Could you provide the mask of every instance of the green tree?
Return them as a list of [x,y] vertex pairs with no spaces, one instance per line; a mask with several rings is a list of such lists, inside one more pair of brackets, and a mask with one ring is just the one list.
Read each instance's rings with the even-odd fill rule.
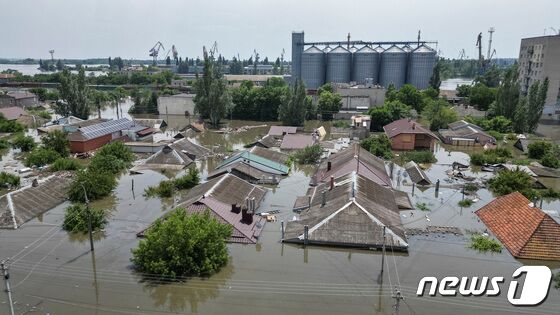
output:
[[60,83],[59,90],[60,96],[63,101],[55,106],[55,112],[60,115],[65,116],[72,115],[82,119],[87,120],[89,116],[89,89],[86,83],[85,73],[83,68],[80,69],[77,75],[72,75],[68,69],[62,70],[60,77]]
[[469,97],[470,95],[471,85],[463,84],[465,85],[461,85],[457,86],[456,91],[457,89],[457,96],[462,97]]
[[531,158],[536,159],[540,159],[548,152],[552,151],[554,147],[554,144],[548,141],[543,140],[539,140],[534,142],[533,142],[528,145],[528,156]]
[[502,72],[496,65],[492,65],[482,76],[477,77],[476,81],[480,82],[485,85],[489,87],[497,87],[500,83]]
[[117,185],[116,179],[112,174],[105,172],[85,170],[82,170],[77,172],[69,188],[69,199],[74,202],[85,202],[84,191],[84,187],[87,194],[88,200],[96,200],[109,195]]
[[518,77],[517,65],[514,65],[505,72],[504,78],[496,93],[496,100],[489,109],[490,115],[503,116],[509,119],[514,119],[516,108],[519,102],[520,88]]
[[478,83],[470,88],[469,95],[469,102],[473,105],[477,105],[480,110],[487,110],[492,102],[494,102],[496,95],[496,91],[493,89],[488,87],[482,83]]
[[415,87],[409,84],[405,84],[397,93],[397,100],[413,108],[418,112],[422,112],[424,105],[424,100],[421,92]]
[[11,143],[13,148],[19,149],[23,152],[28,152],[32,150],[36,147],[36,144],[32,136],[18,135],[13,139]]
[[370,108],[368,111],[368,115],[370,115],[372,120],[371,123],[371,131],[383,131],[383,126],[388,124],[399,119],[409,117],[411,108],[399,101],[395,100],[396,101],[388,101],[382,106]]
[[58,71],[62,71],[65,67],[62,61],[59,59],[57,62],[56,67]]
[[66,207],[64,219],[62,226],[63,229],[70,232],[81,233],[87,233],[89,230],[89,213],[91,213],[91,224],[93,230],[102,230],[108,223],[104,209],[90,208],[88,210],[84,204],[73,204],[67,208]]
[[314,144],[316,145],[309,146],[295,152],[294,155],[295,160],[300,164],[313,164],[317,163],[320,159],[322,155],[322,147],[318,144]]
[[41,140],[43,147],[54,150],[62,157],[67,157],[70,153],[70,144],[67,138],[67,133],[61,130],[55,130],[55,131],[48,133],[41,138]]
[[560,161],[558,158],[558,154],[552,150],[543,155],[540,161],[540,162],[543,166],[552,168],[556,168],[560,167]]
[[37,166],[39,167],[50,164],[54,162],[61,157],[57,152],[49,148],[40,147],[35,149],[28,154],[24,162],[27,167]]
[[431,87],[439,91],[439,90],[441,83],[442,62],[438,59],[434,67],[432,76],[431,77],[429,83],[430,87]]
[[384,134],[379,135],[374,135],[360,141],[360,146],[376,156],[386,159],[390,159],[393,157],[391,143],[390,139]]
[[278,119],[282,121],[283,125],[290,126],[301,126],[304,124],[306,111],[306,94],[305,87],[302,81],[298,80],[294,85],[293,88],[288,90],[284,99],[278,110]]
[[226,81],[224,80],[219,68],[216,65],[213,57],[208,55],[204,50],[204,65],[202,77],[197,76],[195,84],[195,89],[196,95],[194,99],[195,109],[203,118],[209,118],[212,126],[218,129],[221,119],[224,117],[231,102],[230,96],[226,88]]
[[514,170],[503,170],[499,172],[497,176],[494,177],[489,180],[489,187],[491,191],[495,194],[499,196],[506,195],[517,191],[521,193],[530,200],[531,200],[537,196],[537,194],[533,188],[532,190],[533,181],[531,176],[525,172],[518,169]]
[[549,81],[547,77],[541,85],[539,81],[536,82],[530,87],[528,96],[527,113],[527,131],[532,133],[536,130],[545,105],[547,91],[548,90]]
[[179,208],[164,219],[157,220],[154,225],[147,230],[145,239],[141,240],[137,248],[133,249],[131,259],[138,271],[172,279],[190,276],[203,276],[215,273],[228,262],[228,254],[226,240],[231,236],[232,230],[231,226],[222,223],[210,215],[209,211],[188,215],[184,209]]
[[449,107],[448,103],[444,100],[441,99],[436,101],[431,101],[425,109],[424,114],[430,122],[430,130],[434,131],[448,127],[448,124],[454,122],[458,120],[458,115],[453,109]]
[[517,133],[525,133],[527,130],[527,98],[523,96],[519,98],[518,105],[517,105],[512,123],[513,130]]
[[342,105],[342,99],[339,93],[332,93],[328,91],[323,91],[319,96],[317,109],[320,114],[323,120],[332,120],[334,113],[338,113]]
[[386,98],[385,102],[389,102],[397,100],[397,96],[398,96],[396,88],[394,84],[392,83],[391,82],[387,88],[385,96]]

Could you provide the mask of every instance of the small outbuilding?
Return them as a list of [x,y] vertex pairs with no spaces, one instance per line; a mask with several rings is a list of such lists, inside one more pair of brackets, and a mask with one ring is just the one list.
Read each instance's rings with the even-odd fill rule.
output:
[[429,130],[417,123],[416,121],[408,119],[400,119],[389,124],[383,127],[385,133],[390,140],[393,150],[405,150],[426,149],[430,149],[434,148],[435,144],[438,140],[438,137]]
[[431,185],[432,183],[424,171],[420,168],[418,164],[413,161],[410,161],[404,165],[404,167],[412,182],[418,185],[424,186]]
[[488,134],[480,127],[464,120],[459,121],[455,122],[448,125],[448,129],[441,129],[438,131],[444,142],[444,143],[449,144],[463,146],[472,146],[476,144],[479,144],[483,146],[488,143],[492,144],[496,144],[496,139]]

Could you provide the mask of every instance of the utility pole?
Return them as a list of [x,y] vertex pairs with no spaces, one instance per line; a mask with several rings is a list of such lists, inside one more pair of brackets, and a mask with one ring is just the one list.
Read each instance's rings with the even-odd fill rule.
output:
[[86,204],[86,209],[88,216],[88,228],[90,244],[90,250],[93,251],[94,251],[93,235],[92,226],[92,218],[91,211],[89,207],[89,199],[88,199],[86,190],[84,185],[83,184],[81,185],[84,191],[85,202]]
[[382,253],[382,259],[381,274],[383,273],[384,269],[385,254],[386,236],[386,226],[383,226],[383,236]]
[[398,314],[399,312],[400,301],[404,299],[404,298],[402,295],[402,294],[398,288],[394,290],[396,291],[395,292],[392,296],[396,301],[394,306],[395,308],[395,314]]
[[7,292],[8,296],[9,303],[10,309],[10,315],[14,315],[14,312],[12,299],[10,286],[9,279],[9,275],[8,270],[7,261],[3,260],[0,263],[0,267],[2,270],[3,276],[5,283],[6,288],[5,291]]

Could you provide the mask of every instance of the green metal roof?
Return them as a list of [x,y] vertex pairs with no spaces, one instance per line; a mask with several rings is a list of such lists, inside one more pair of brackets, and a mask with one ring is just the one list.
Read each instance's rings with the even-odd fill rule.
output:
[[247,160],[248,160],[252,163],[260,164],[286,174],[289,172],[289,167],[283,164],[281,164],[254,154],[249,154],[251,153],[247,151],[243,151],[239,153],[228,158],[221,162],[217,169],[229,164],[241,158]]

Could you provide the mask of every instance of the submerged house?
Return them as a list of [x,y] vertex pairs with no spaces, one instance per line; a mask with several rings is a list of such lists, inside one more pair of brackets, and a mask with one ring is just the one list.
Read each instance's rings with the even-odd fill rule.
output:
[[[254,154],[251,150],[238,153],[226,159],[220,163],[216,169],[208,174],[208,179],[214,178],[226,173],[232,173],[239,177],[252,183],[267,183],[274,184],[278,183],[281,178],[289,173],[289,167],[284,164],[279,162],[280,157],[267,152],[261,151],[268,149],[263,149],[258,151],[260,154]],[[263,157],[265,154],[276,160],[276,161]]]
[[160,150],[152,155],[142,164],[131,169],[131,173],[139,173],[143,170],[149,169],[154,170],[168,169],[173,170],[180,170],[192,164],[195,160],[210,156],[210,150],[192,142],[188,139],[184,138],[163,146]]
[[355,144],[337,153],[332,154],[324,161],[320,164],[316,172],[311,179],[312,185],[327,181],[332,177],[336,178],[350,173],[355,172],[380,185],[391,187],[392,183],[391,179],[389,175],[384,161],[362,148],[359,144]]
[[526,259],[549,260],[560,260],[560,224],[547,214],[538,208],[519,192],[515,192],[508,195],[500,196],[475,212],[476,214],[488,228],[500,241],[514,257]]
[[363,175],[352,172],[310,189],[308,197],[310,205],[301,212],[298,220],[288,222],[283,237],[283,242],[291,243],[336,246],[358,248],[382,248],[384,241],[384,228],[386,247],[396,250],[407,251],[408,243],[400,218],[398,202],[403,195],[390,188],[379,184]]
[[[256,214],[256,212],[260,205],[266,193],[265,189],[251,184],[231,174],[226,174],[197,186],[191,189],[183,202],[180,203],[178,207],[183,208],[189,213],[200,213],[208,210],[210,214],[221,222],[230,225],[233,229],[232,235],[228,241],[232,243],[236,243],[253,244],[257,242],[266,221],[264,218]],[[137,234],[141,238],[149,228]]]
[[252,147],[259,146],[257,147],[267,148],[278,147],[280,146],[281,140],[278,138],[274,136],[270,135],[265,135],[265,136],[259,139],[254,142],[247,145],[246,147]]
[[281,143],[280,148],[284,150],[299,150],[313,145],[317,143],[317,136],[313,134],[286,134],[283,138]]
[[85,126],[73,125],[64,127],[64,130],[70,132],[67,137],[70,143],[70,149],[72,153],[81,153],[94,150],[110,142],[121,139],[127,138],[123,132],[135,126],[134,122],[126,118],[121,118],[123,119],[111,120],[97,123]]
[[203,146],[197,144],[186,138],[178,140],[169,145],[174,149],[182,152],[186,154],[194,160],[197,159],[201,159],[207,157],[211,154],[211,150]]
[[0,228],[9,229],[16,229],[24,223],[42,214],[66,201],[67,197],[68,189],[72,180],[71,175],[54,174],[46,178],[36,181],[33,185],[27,186],[0,196]]
[[438,137],[429,130],[413,120],[407,119],[401,119],[388,124],[383,127],[385,133],[390,140],[391,144],[393,150],[405,150],[428,149],[434,148],[435,144],[438,140]]
[[268,135],[275,136],[283,136],[289,134],[295,134],[297,131],[297,127],[293,126],[271,126],[269,130]]
[[418,164],[413,161],[410,161],[404,165],[404,167],[412,182],[413,183],[419,185],[425,186],[427,185],[431,185],[432,183],[426,174],[418,165]]
[[464,120],[459,121],[455,122],[448,125],[448,129],[441,129],[438,131],[442,138],[445,144],[449,144],[456,145],[471,146],[477,144],[485,145],[489,143],[494,144],[496,143],[496,139],[488,134],[480,127]]
[[249,149],[250,153],[275,162],[278,163],[283,164],[285,165],[289,158],[289,155],[281,152],[257,146],[255,146]]

